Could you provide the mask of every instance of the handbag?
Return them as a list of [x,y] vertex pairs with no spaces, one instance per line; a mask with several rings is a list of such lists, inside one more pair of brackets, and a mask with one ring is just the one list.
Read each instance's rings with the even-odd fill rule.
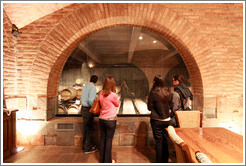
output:
[[99,97],[96,99],[95,99],[91,108],[89,111],[92,115],[93,114],[98,115],[100,112],[100,106]]

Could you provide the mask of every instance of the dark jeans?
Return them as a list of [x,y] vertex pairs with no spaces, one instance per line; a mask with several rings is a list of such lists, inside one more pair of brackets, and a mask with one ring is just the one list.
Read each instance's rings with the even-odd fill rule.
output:
[[86,151],[90,151],[93,146],[95,145],[93,141],[94,122],[94,115],[89,112],[89,110],[90,108],[81,107],[81,111],[83,119],[83,127],[84,125],[83,134],[83,150]]
[[116,120],[107,120],[99,119],[100,129],[100,135],[101,133],[100,140],[100,163],[112,163],[112,142],[114,135],[114,134],[116,127]]
[[165,128],[166,128],[171,124],[170,121],[162,121],[151,119],[150,120],[150,121],[153,133],[154,138],[156,143],[155,147],[156,153],[156,162],[159,163],[168,163],[169,153],[168,148],[167,137],[168,139],[168,134]]
[[174,127],[178,127],[176,117],[176,115],[172,117],[171,120],[171,125]]

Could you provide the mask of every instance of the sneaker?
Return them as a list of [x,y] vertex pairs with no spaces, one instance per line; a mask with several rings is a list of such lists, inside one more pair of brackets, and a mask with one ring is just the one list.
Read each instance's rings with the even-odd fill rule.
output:
[[90,150],[86,151],[83,152],[86,154],[88,154],[98,151],[98,148],[95,146],[93,146]]
[[173,163],[172,159],[169,158],[168,161],[168,163]]

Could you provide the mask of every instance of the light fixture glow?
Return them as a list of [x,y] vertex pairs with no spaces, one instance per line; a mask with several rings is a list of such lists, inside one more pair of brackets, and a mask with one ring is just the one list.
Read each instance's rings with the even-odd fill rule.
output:
[[144,38],[141,36],[138,38],[141,40]]
[[35,122],[31,121],[19,120],[15,123],[17,123],[16,128],[17,132],[21,135],[20,136],[25,138],[26,137],[34,135],[38,133],[42,130],[43,127],[44,129],[44,124],[41,124],[34,121]]
[[90,64],[88,65],[90,69],[91,68],[93,67],[93,64]]
[[25,147],[18,147],[17,150],[17,152],[19,152],[25,149],[23,148]]
[[158,41],[154,40],[153,43],[156,43]]

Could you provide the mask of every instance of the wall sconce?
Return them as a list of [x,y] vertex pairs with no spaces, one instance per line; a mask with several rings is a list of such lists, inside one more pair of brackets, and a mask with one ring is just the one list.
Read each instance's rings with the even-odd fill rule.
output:
[[18,27],[14,24],[12,24],[12,33],[14,36],[18,36],[19,32],[19,31]]

